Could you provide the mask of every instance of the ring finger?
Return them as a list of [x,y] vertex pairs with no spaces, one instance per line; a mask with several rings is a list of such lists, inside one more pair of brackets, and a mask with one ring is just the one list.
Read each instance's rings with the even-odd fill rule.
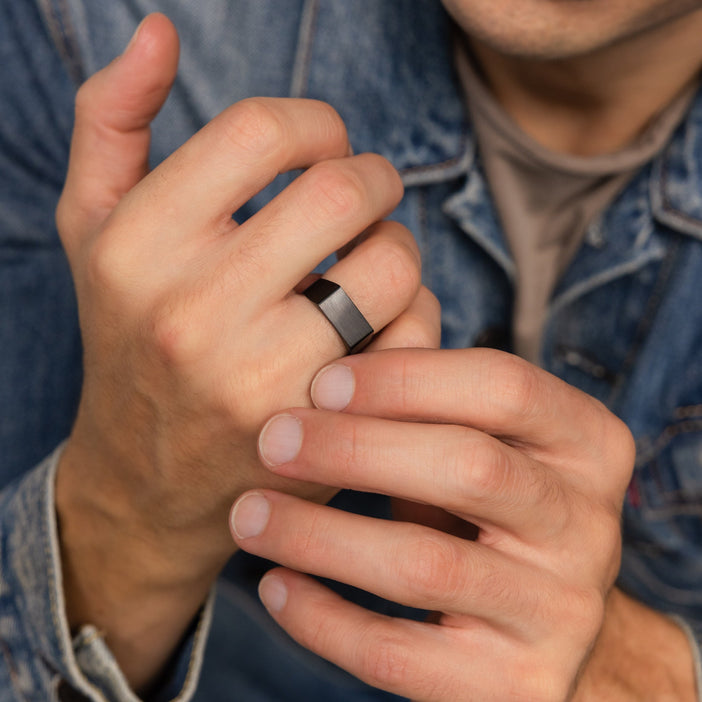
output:
[[[421,283],[421,277],[419,253],[413,238],[409,231],[396,222],[384,221],[373,226],[362,244],[333,266],[325,273],[324,278],[339,285],[350,298],[373,330],[378,332],[408,309],[415,302]],[[317,309],[314,315],[304,326],[309,335],[317,339],[330,338],[340,354],[345,351],[340,334],[335,332],[329,319]],[[288,299],[290,303],[307,309],[304,315],[309,316],[313,305],[303,296],[295,295]],[[344,311],[336,311],[334,315],[344,316]],[[428,322],[422,321],[422,326],[427,326]]]

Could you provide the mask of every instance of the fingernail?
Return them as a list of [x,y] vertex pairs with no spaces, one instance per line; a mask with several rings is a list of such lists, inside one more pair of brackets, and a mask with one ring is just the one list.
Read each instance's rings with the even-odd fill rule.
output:
[[352,399],[355,388],[355,380],[353,372],[347,365],[333,364],[322,369],[313,380],[311,388],[311,396],[314,403],[318,408],[335,411],[339,411],[345,409]]
[[260,582],[258,590],[260,598],[266,609],[273,613],[278,613],[286,604],[288,595],[288,591],[286,586],[281,578],[275,575],[266,574]]
[[129,42],[122,53],[123,55],[127,53],[136,43],[141,29],[145,22],[146,18],[143,18],[135,30]]
[[276,416],[269,420],[262,430],[259,437],[259,452],[264,461],[271,466],[277,466],[291,461],[298,455],[302,442],[302,425],[299,419],[290,414],[285,414]]
[[232,529],[238,538],[244,539],[254,537],[260,535],[264,530],[269,520],[271,509],[269,501],[260,493],[250,493],[240,498],[233,507],[230,519]]

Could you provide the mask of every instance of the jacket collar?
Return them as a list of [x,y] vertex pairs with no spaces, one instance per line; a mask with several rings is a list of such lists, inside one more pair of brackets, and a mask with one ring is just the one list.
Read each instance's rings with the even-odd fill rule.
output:
[[702,89],[700,89],[685,120],[679,127],[669,145],[654,162],[653,167],[650,192],[653,216],[659,222],[679,232],[702,240]]
[[[354,150],[382,153],[399,169],[406,187],[456,179],[465,174],[465,186],[444,204],[446,212],[513,277],[512,258],[503,237],[482,170],[454,63],[454,26],[439,1],[421,0],[410,3],[399,0],[356,0],[352,3],[341,3],[330,0],[305,0],[291,90],[293,96],[317,98],[332,103],[346,122]],[[635,178],[603,222],[594,223],[585,242],[600,250],[618,230],[606,225],[636,202],[637,223],[628,229],[633,241],[620,241],[619,263],[639,257],[650,244],[649,256],[661,256],[660,241],[649,241],[654,220],[682,234],[702,239],[702,93],[700,89],[688,115],[665,150]],[[618,267],[612,259],[608,268]]]
[[465,172],[470,164],[473,147],[468,133],[466,115],[453,60],[452,22],[437,0],[383,0],[354,0],[353,4],[329,0],[307,0],[303,11],[297,55],[293,72],[291,92],[293,96],[323,99],[333,105],[345,120],[355,152],[374,151],[387,157],[401,173],[407,186],[447,180]]
[[639,171],[615,202],[590,226],[583,246],[558,285],[553,302],[553,310],[564,306],[590,290],[642,268],[653,261],[661,261],[674,252],[670,232],[702,240],[702,89],[697,94],[686,117],[675,131],[669,143],[654,160]]
[[481,169],[454,60],[454,25],[438,0],[383,0],[355,0],[352,4],[330,0],[306,0],[302,15],[297,55],[293,72],[291,96],[324,99],[338,110],[345,121],[355,152],[372,151],[387,157],[399,171],[406,187],[466,178],[465,185],[445,203],[444,212],[493,257],[512,278],[514,267]]

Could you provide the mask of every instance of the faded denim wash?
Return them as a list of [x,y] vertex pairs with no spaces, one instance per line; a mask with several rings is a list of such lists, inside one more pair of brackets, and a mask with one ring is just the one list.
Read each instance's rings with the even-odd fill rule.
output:
[[[443,302],[443,346],[497,345],[508,349],[514,266],[496,215],[453,68],[451,26],[437,0],[197,0],[0,0],[0,488],[0,674],[0,702],[63,700],[134,700],[107,648],[89,627],[71,641],[64,615],[53,501],[54,450],[70,431],[81,384],[81,348],[71,278],[54,226],[53,213],[66,170],[75,90],[84,79],[120,53],[140,19],[150,10],[162,10],[176,22],[183,40],[180,72],[171,98],[155,123],[152,159],[156,164],[227,105],[249,95],[304,96],[330,101],[345,119],[355,151],[376,151],[388,157],[400,171],[408,190],[394,216],[414,231],[423,256],[425,282]],[[590,226],[585,242],[552,297],[544,337],[542,366],[601,400],[628,423],[638,443],[638,460],[624,510],[624,552],[619,586],[648,604],[681,619],[691,637],[702,638],[702,94],[666,149],[637,175],[607,212]],[[243,555],[232,562],[186,642],[159,699],[254,702],[273,700],[371,701],[396,698],[370,688],[291,643],[269,619],[255,598],[255,583],[266,565]],[[290,180],[286,177],[257,197],[238,216],[247,217]],[[376,513],[384,504],[374,501],[361,507]],[[360,500],[349,493],[339,499],[350,505]]]

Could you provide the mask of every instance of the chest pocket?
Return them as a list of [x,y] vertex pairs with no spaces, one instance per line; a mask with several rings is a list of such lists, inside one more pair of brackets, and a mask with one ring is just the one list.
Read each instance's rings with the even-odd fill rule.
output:
[[656,439],[639,441],[639,457],[627,498],[624,513],[624,548],[622,578],[637,583],[631,587],[654,605],[669,610],[671,605],[681,614],[702,622],[702,405],[678,408],[673,421]]
[[676,422],[668,426],[654,442],[644,441],[639,444],[639,459],[632,486],[634,500],[638,499],[642,509],[652,517],[658,516],[664,518],[681,514],[688,514],[702,518],[702,405],[679,408],[675,414]]

